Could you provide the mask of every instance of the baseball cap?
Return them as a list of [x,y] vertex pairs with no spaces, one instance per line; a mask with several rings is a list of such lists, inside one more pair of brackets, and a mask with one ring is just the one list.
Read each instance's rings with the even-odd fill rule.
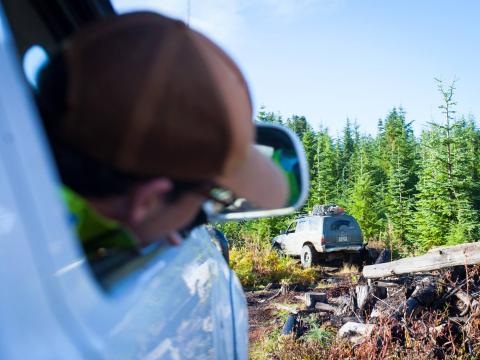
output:
[[288,196],[286,180],[276,165],[254,147],[254,125],[252,121],[252,106],[248,86],[238,67],[226,53],[205,36],[191,29],[182,22],[155,13],[138,12],[105,18],[82,29],[67,41],[62,49],[67,75],[64,116],[55,129],[55,136],[79,151],[117,170],[142,177],[162,176],[181,181],[212,181],[262,208],[284,207]]

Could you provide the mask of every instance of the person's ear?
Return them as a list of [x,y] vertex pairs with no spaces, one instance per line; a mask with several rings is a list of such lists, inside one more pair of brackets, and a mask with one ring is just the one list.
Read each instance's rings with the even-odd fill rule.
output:
[[133,224],[139,224],[150,217],[159,207],[163,205],[163,198],[165,194],[172,190],[173,184],[171,180],[166,178],[158,178],[142,184],[142,185],[136,187],[132,192],[130,196],[129,222]]

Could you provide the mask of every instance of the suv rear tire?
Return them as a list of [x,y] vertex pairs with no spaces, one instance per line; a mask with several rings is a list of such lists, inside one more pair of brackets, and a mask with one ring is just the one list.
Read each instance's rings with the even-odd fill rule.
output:
[[309,244],[305,244],[302,249],[301,258],[301,263],[304,268],[309,268],[318,263],[318,254],[314,247],[313,246]]

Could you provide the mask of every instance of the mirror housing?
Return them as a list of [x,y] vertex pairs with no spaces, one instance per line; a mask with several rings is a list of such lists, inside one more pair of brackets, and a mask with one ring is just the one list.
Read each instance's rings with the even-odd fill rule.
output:
[[204,206],[204,210],[207,214],[210,222],[222,222],[230,220],[240,220],[285,215],[290,214],[303,205],[308,195],[309,183],[309,172],[304,148],[296,134],[285,126],[266,123],[256,123],[256,146],[264,155],[270,157],[273,162],[280,168],[286,179],[290,192],[288,202],[284,207],[275,209],[264,209],[258,208],[249,203],[245,199],[237,198],[231,203],[234,205],[218,210],[214,204],[210,201],[205,202]]

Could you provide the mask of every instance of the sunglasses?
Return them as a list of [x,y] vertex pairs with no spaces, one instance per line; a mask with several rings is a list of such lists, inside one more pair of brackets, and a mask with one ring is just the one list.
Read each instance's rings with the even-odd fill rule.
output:
[[168,200],[173,201],[178,200],[183,194],[188,193],[192,193],[197,194],[206,198],[207,199],[225,207],[231,206],[234,202],[236,198],[231,192],[222,188],[215,183],[211,181],[181,181],[173,180],[173,189],[167,194]]

